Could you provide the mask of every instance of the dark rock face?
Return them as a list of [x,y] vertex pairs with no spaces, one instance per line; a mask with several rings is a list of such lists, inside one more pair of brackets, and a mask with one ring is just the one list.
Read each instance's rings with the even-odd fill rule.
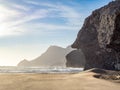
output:
[[72,51],[68,54],[66,56],[67,61],[66,66],[69,67],[84,67],[85,65],[85,58],[82,52],[80,51],[82,50],[74,50]]
[[111,70],[120,70],[120,0],[116,0],[111,2],[107,5],[103,7],[92,12],[92,13],[93,14],[86,18],[86,19],[83,26],[79,32],[76,40],[72,46],[74,48],[81,48],[84,54],[86,59],[85,70],[87,69],[94,68],[99,68]]

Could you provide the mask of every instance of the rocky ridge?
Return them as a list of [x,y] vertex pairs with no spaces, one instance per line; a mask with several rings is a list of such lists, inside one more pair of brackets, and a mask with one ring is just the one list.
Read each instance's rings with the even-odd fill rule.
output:
[[50,46],[45,53],[44,53],[40,56],[36,58],[35,59],[30,61],[26,60],[27,59],[20,61],[22,62],[19,62],[17,66],[28,67],[49,67],[54,66],[52,67],[56,66],[60,66],[65,67],[66,65],[65,66],[66,61],[65,57],[68,53],[72,51],[73,50],[69,45],[67,48],[63,48],[58,46]]

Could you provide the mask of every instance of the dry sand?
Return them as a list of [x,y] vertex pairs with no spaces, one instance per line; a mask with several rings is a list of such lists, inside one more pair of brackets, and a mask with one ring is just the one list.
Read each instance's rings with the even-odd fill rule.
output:
[[89,71],[84,71],[86,72],[82,72],[75,74],[22,74],[18,73],[18,74],[16,73],[12,74],[8,73],[10,74],[2,74],[1,72],[0,77],[0,90],[120,90],[120,83],[117,83],[101,79],[94,78],[93,76],[97,74],[96,73]]

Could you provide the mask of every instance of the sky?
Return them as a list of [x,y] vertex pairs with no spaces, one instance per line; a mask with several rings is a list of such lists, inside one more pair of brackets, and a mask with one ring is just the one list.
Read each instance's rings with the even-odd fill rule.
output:
[[78,32],[82,26],[84,22],[84,19],[92,13],[92,11],[103,6],[107,4],[113,0],[0,0],[0,66],[13,66],[17,65],[17,63],[24,59],[31,60],[41,55],[49,46],[54,45],[65,47],[72,44],[76,38]]

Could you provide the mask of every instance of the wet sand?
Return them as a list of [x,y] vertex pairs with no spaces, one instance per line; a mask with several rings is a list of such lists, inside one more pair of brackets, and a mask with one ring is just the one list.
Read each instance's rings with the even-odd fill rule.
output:
[[76,74],[38,74],[32,73],[34,74],[26,73],[0,73],[0,90],[119,90],[120,88],[120,83],[117,83],[106,80],[100,79],[95,78],[94,75],[98,75],[96,73],[89,71],[83,71],[85,72],[81,72]]

